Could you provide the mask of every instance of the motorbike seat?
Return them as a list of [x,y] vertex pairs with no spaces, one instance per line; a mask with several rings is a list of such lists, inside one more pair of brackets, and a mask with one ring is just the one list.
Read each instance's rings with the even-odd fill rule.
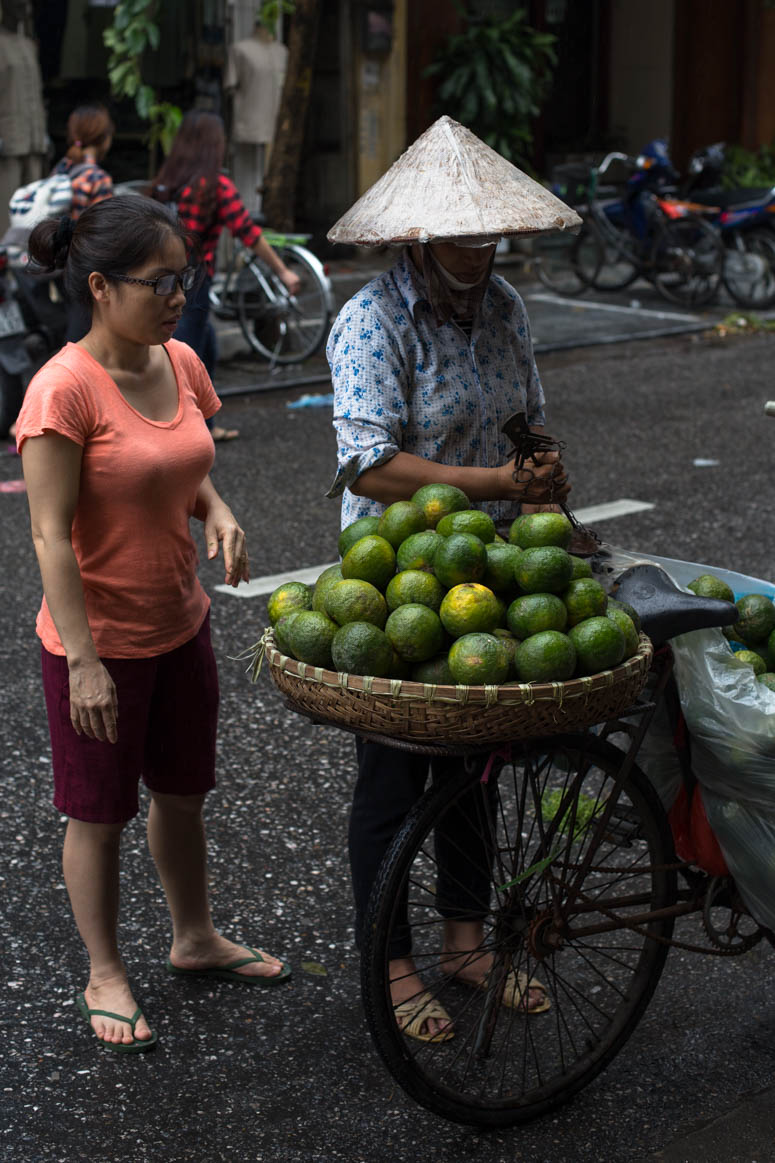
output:
[[612,597],[632,606],[640,618],[642,631],[650,638],[655,648],[661,646],[671,638],[693,630],[731,625],[739,620],[739,612],[733,602],[699,596],[681,591],[662,568],[653,564],[639,564],[629,568],[619,578]]
[[713,189],[693,190],[688,196],[691,201],[704,205],[717,207],[724,209],[763,205],[775,199],[775,187],[763,187],[761,188]]

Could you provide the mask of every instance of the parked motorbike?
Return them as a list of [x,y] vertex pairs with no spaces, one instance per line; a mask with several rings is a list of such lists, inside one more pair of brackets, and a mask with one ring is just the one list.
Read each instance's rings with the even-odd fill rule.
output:
[[33,364],[26,342],[28,326],[17,295],[16,283],[10,269],[7,251],[0,247],[0,435],[5,436],[18,415],[27,381]]
[[693,203],[704,206],[706,216],[719,231],[725,246],[724,284],[737,303],[744,307],[763,309],[775,303],[775,186],[728,189],[721,184],[725,158],[725,143],[714,143],[695,152],[690,159],[686,178],[681,187],[682,196],[691,198]]

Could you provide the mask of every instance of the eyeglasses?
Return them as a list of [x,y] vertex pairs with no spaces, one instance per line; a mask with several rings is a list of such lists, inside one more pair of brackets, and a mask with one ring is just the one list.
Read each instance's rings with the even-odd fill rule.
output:
[[166,274],[153,279],[147,279],[119,274],[110,274],[109,278],[128,283],[152,287],[156,296],[167,296],[174,293],[179,283],[185,293],[192,288],[196,279],[197,267],[188,266],[178,273]]

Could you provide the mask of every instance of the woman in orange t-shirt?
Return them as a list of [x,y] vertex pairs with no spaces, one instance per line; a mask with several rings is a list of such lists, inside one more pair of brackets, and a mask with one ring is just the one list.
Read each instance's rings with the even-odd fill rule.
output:
[[117,945],[120,833],[137,811],[140,776],[150,792],[148,842],[165,891],[174,929],[167,971],[267,985],[288,979],[289,967],[269,954],[235,944],[215,932],[209,909],[202,809],[206,792],[213,786],[218,696],[217,673],[209,635],[209,601],[196,576],[196,550],[188,526],[192,515],[203,521],[208,558],[215,558],[222,543],[227,584],[249,579],[245,535],[208,477],[215,450],[205,422],[220,406],[201,361],[186,345],[171,339],[196,272],[187,264],[184,234],[174,215],[158,202],[119,196],[87,208],[75,224],[69,217],[42,223],[30,235],[30,253],[46,270],[64,269],[67,292],[91,311],[91,328],[80,342],[63,347],[32,379],[16,426],[44,595],[37,622],[54,766],[55,806],[69,817],[62,864],[73,911],[90,959],[90,981],[76,1003],[105,1049],[123,1052],[146,1051],[157,1041],[134,999]]

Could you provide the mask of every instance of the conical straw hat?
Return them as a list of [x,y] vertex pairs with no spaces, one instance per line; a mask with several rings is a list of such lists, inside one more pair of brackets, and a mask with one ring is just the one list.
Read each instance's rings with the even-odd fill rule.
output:
[[572,209],[477,138],[470,130],[444,115],[416,140],[394,164],[333,226],[327,236],[330,241],[368,246],[458,238],[480,239],[491,235],[523,235],[578,228],[582,220]]

